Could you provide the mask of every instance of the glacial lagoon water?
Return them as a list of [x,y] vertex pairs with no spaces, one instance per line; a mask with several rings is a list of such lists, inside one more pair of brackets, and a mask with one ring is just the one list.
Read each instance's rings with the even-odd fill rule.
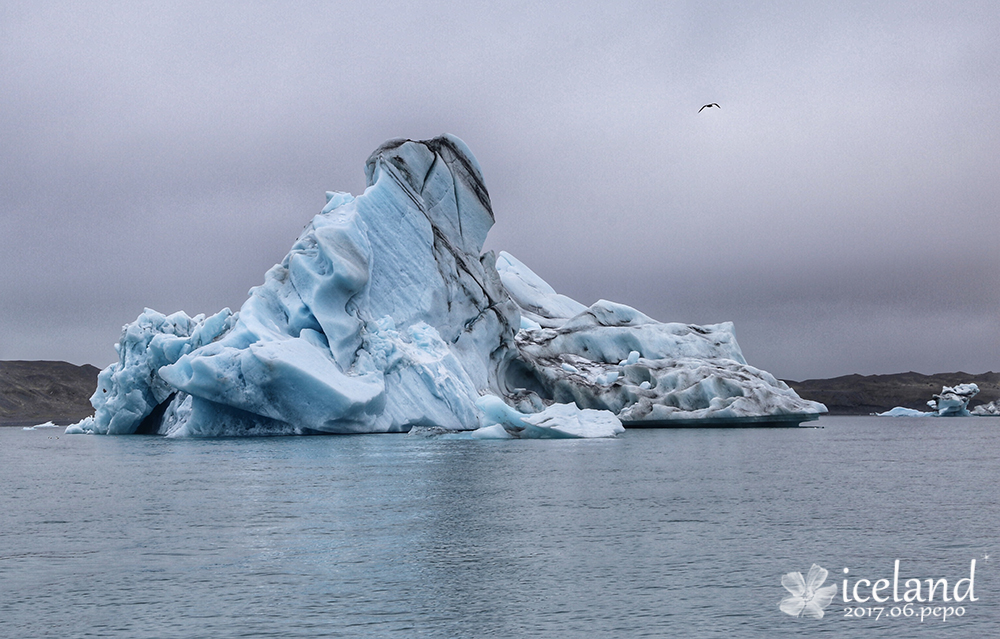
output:
[[[175,440],[146,436],[67,436],[59,429],[0,429],[0,637],[772,637],[1000,637],[1000,506],[996,497],[1000,458],[1000,419],[823,417],[816,428],[631,430],[614,440],[461,441],[387,435],[243,439]],[[951,591],[976,559],[973,594],[960,603],[843,603],[843,579],[863,597],[879,579],[892,580],[899,559],[899,595],[907,578],[947,580]],[[814,563],[830,571],[824,585],[837,584],[838,592],[821,619],[790,617],[779,610],[783,574],[808,571]],[[931,607],[963,608],[944,621]]]

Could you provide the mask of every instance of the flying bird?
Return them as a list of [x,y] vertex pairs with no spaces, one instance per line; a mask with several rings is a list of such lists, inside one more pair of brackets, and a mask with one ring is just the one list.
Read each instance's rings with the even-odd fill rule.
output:
[[721,108],[717,103],[712,103],[704,105],[700,108],[698,112],[700,113],[703,109],[712,107]]

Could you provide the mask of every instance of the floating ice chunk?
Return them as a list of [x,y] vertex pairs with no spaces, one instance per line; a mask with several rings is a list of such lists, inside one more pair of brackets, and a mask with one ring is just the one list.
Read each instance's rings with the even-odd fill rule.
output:
[[59,428],[59,426],[50,421],[44,423],[26,427],[22,427],[22,430],[30,431],[32,430],[50,428]]
[[595,438],[612,437],[624,432],[624,428],[619,420],[611,412],[579,408],[572,404],[555,404],[538,413],[530,414],[521,413],[503,402],[500,398],[490,395],[481,397],[476,403],[483,413],[483,422],[485,427],[502,426],[511,436],[521,438]]
[[892,409],[891,410],[876,414],[877,416],[890,417],[930,417],[937,416],[937,412],[926,412],[904,407],[897,406]]
[[1000,400],[995,400],[991,402],[977,406],[970,411],[970,415],[981,416],[1000,416]]
[[976,412],[971,413],[967,410],[967,406],[972,397],[980,392],[978,386],[972,382],[968,384],[960,384],[953,387],[943,387],[941,393],[933,395],[934,399],[928,401],[927,404],[933,412],[924,412],[903,407],[897,407],[876,415],[893,417],[902,416],[939,416],[943,417],[958,416],[968,416]]
[[510,433],[499,423],[472,430],[459,431],[438,427],[417,426],[409,431],[409,436],[440,439],[483,440],[491,440],[512,439],[516,437]]
[[515,437],[505,429],[503,425],[498,423],[490,426],[486,426],[473,431],[468,431],[468,437],[472,439],[510,439]]
[[943,387],[940,394],[933,395],[934,399],[928,401],[928,406],[935,410],[939,416],[970,416],[967,406],[972,397],[979,393],[979,387],[973,383],[967,384],[960,384],[953,387]]
[[525,416],[522,420],[530,425],[519,437],[544,438],[564,437],[595,438],[613,437],[624,432],[624,428],[620,420],[612,413],[608,411],[591,409],[581,409],[573,404],[554,404],[543,411]]
[[65,434],[94,434],[99,431],[97,429],[94,416],[88,416],[79,422],[70,425],[65,429]]

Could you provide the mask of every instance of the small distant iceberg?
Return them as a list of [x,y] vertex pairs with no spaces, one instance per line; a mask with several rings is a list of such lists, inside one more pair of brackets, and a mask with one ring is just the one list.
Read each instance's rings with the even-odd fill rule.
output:
[[33,426],[22,427],[22,430],[31,431],[39,429],[52,428],[59,428],[59,425],[55,424],[51,421],[49,421],[41,424],[37,424]]
[[1000,416],[1000,399],[998,399],[986,404],[979,405],[970,410],[970,414],[976,416]]
[[979,387],[973,383],[968,384],[962,384],[952,387],[943,387],[940,395],[933,395],[934,399],[928,401],[928,406],[937,411],[938,416],[970,416],[967,406],[972,397],[979,393]]
[[877,416],[892,417],[921,417],[925,416],[940,417],[965,416],[987,414],[1000,414],[1000,410],[995,406],[995,402],[991,404],[997,412],[991,413],[976,412],[983,407],[977,407],[975,411],[970,412],[967,407],[969,402],[980,391],[976,383],[969,383],[948,387],[943,387],[941,393],[933,395],[933,399],[926,403],[933,411],[926,412],[898,406],[888,411],[881,413],[877,413]]
[[927,412],[909,408],[898,406],[890,410],[880,413],[876,413],[877,416],[886,417],[930,417],[937,416],[937,413],[933,412]]

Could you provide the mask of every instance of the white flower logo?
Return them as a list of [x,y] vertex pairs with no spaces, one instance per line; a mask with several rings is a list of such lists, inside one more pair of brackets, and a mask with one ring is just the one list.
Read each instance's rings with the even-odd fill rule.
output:
[[828,575],[828,571],[813,563],[805,580],[800,572],[789,572],[782,577],[781,583],[791,594],[780,602],[779,607],[782,612],[797,617],[801,616],[818,619],[824,616],[824,608],[830,604],[836,593],[836,584],[820,587]]

